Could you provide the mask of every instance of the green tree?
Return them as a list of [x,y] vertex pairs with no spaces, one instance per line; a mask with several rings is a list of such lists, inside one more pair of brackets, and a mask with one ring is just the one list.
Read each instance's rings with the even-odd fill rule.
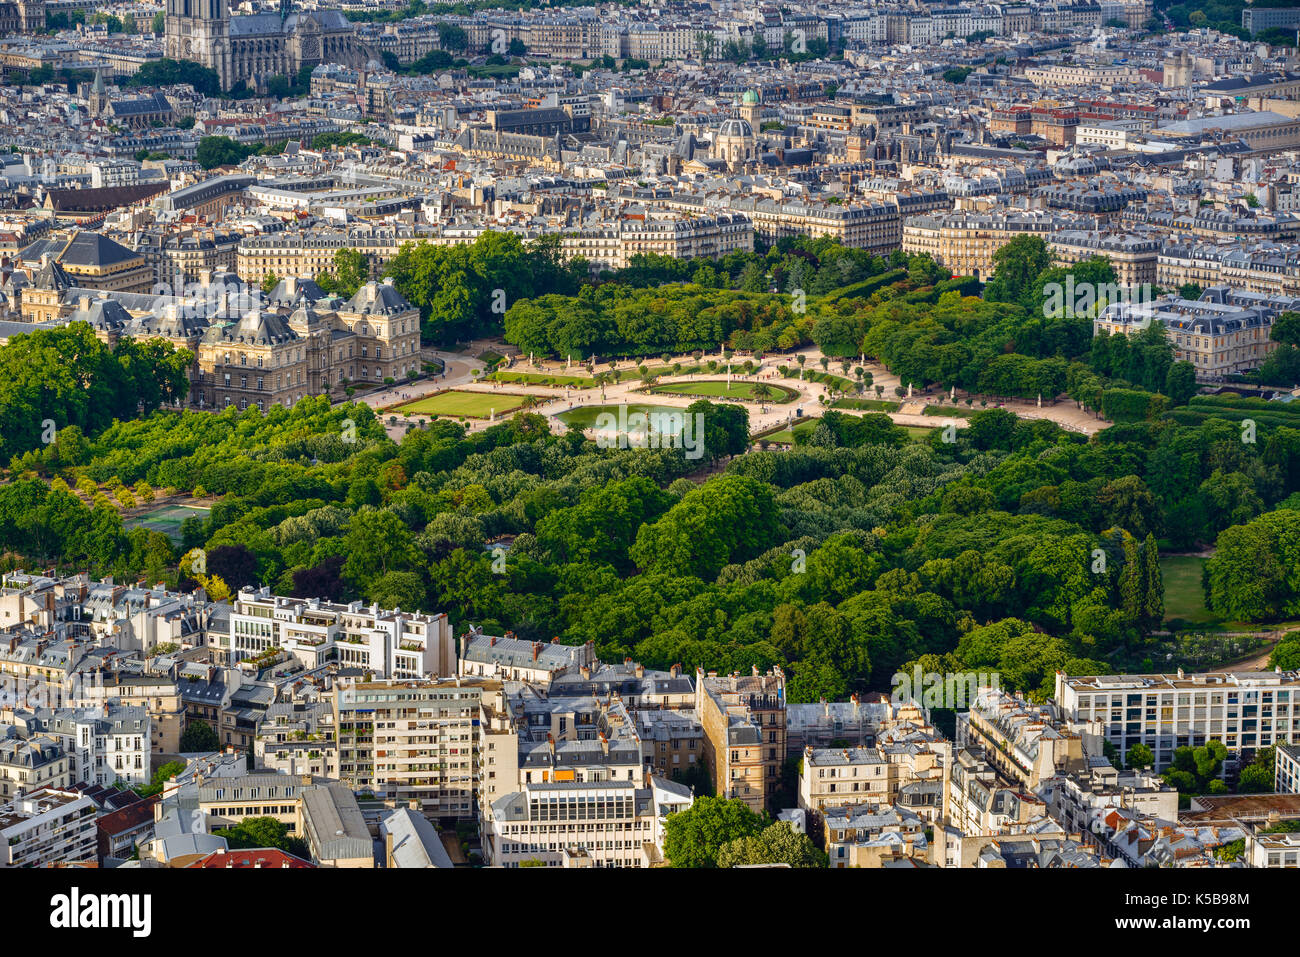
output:
[[200,138],[195,159],[203,169],[209,170],[226,165],[238,165],[259,148],[242,144],[226,136],[207,136]]
[[642,526],[628,555],[642,569],[711,579],[728,563],[751,558],[775,543],[777,524],[770,488],[752,479],[725,475],[689,492],[654,524]]
[[1042,237],[1034,234],[1023,234],[1016,237],[996,250],[993,256],[994,272],[985,289],[985,298],[990,301],[1018,303],[1032,306],[1031,295],[1033,285],[1038,276],[1052,264],[1051,251]]
[[208,722],[196,719],[188,722],[181,738],[180,745],[182,753],[209,753],[220,750],[221,744],[217,733]]
[[343,248],[336,251],[333,262],[334,266],[333,271],[321,273],[316,280],[323,290],[331,294],[350,299],[369,278],[370,272],[369,262],[362,252],[349,248]]
[[163,764],[155,770],[148,785],[140,785],[133,789],[142,797],[149,797],[161,793],[167,781],[176,775],[184,771],[186,766],[183,761],[174,761]]
[[786,864],[794,868],[812,868],[825,867],[827,862],[826,855],[814,845],[807,835],[796,832],[787,820],[770,824],[758,834],[734,839],[722,845],[717,852],[717,867],[726,868],[742,865],[775,864]]
[[679,868],[713,868],[719,866],[718,855],[723,846],[732,841],[759,835],[765,828],[765,818],[751,810],[742,800],[714,797],[698,797],[689,808],[670,815],[665,824],[664,854],[671,866]]
[[1148,769],[1154,765],[1154,755],[1152,751],[1147,745],[1139,743],[1128,748],[1127,755],[1129,769],[1141,770]]
[[1206,561],[1205,572],[1207,607],[1233,621],[1265,621],[1300,616],[1300,511],[1283,509],[1262,515],[1244,524],[1228,527],[1217,537],[1214,555]]
[[1275,791],[1275,772],[1276,750],[1272,745],[1258,750],[1250,763],[1241,769],[1238,781],[1238,791],[1242,793],[1265,793]]
[[306,860],[310,860],[310,852],[305,841],[289,835],[286,824],[272,817],[245,818],[232,827],[215,829],[212,834],[226,839],[228,846],[232,849],[260,849],[269,848],[278,849]]

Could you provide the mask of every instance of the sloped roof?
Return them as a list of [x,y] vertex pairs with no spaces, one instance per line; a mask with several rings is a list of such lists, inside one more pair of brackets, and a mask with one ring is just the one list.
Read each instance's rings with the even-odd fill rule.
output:
[[414,308],[392,284],[371,281],[363,284],[346,306],[350,312],[365,314],[386,315],[407,312]]
[[88,322],[95,329],[120,330],[132,322],[132,317],[120,303],[107,299],[97,299],[76,310],[69,317],[69,322],[82,321]]
[[47,190],[47,206],[57,211],[74,212],[100,212],[112,210],[146,200],[170,190],[170,183],[166,181],[114,187],[53,189]]

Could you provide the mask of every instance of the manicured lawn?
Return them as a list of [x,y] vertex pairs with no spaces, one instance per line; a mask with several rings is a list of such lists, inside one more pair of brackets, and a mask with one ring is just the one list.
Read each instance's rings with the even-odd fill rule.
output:
[[459,417],[488,418],[494,409],[497,417],[519,408],[526,402],[527,396],[508,393],[485,393],[452,390],[429,396],[411,402],[390,411],[400,414],[407,412],[426,415],[432,414]]
[[487,377],[497,381],[509,383],[519,383],[529,385],[556,386],[562,387],[572,385],[581,388],[592,388],[595,384],[594,379],[588,377],[558,374],[537,373],[502,370],[493,373]]
[[[594,428],[598,415],[607,412],[618,416],[619,405],[602,405],[584,406],[556,415],[561,421],[568,425],[577,427],[584,430]],[[628,414],[639,413],[648,414],[653,412],[668,413],[684,413],[683,408],[639,403],[632,403],[627,405]]]
[[[650,373],[661,377],[699,374],[709,371],[706,365],[692,363],[682,363],[680,369],[675,371],[671,365],[653,364],[646,363],[647,369]],[[617,377],[619,382],[639,379],[642,375],[638,367],[628,367],[617,370]],[[608,366],[603,369],[599,365],[595,368],[597,372],[608,371]],[[725,367],[721,370],[725,373]]]
[[1201,579],[1205,559],[1194,556],[1162,556],[1159,561],[1164,588],[1165,620],[1179,619],[1196,624],[1213,624],[1222,620],[1217,615],[1205,607]]
[[951,404],[946,404],[942,405],[927,405],[924,409],[922,414],[927,416],[956,417],[967,418],[974,415],[978,410],[965,407],[964,404],[960,406],[955,406]]
[[929,443],[931,434],[936,430],[932,428],[912,426],[903,426],[914,442],[921,443]]
[[853,393],[856,388],[854,381],[839,375],[818,370],[804,369],[802,376],[803,380],[819,382],[828,387],[845,394]]
[[[671,383],[654,387],[653,392],[708,397],[723,397],[747,400],[757,400],[754,391],[760,383],[754,382],[733,380],[730,385],[724,380],[698,380],[700,381]],[[769,382],[768,387],[771,391],[771,395],[766,401],[781,403],[792,401],[798,394],[792,390]]]
[[832,409],[846,409],[862,411],[885,412],[894,412],[901,406],[898,402],[874,399],[850,398],[836,399],[832,404]]
[[795,423],[792,428],[786,428],[774,433],[767,434],[760,437],[773,443],[793,444],[795,440],[795,434],[803,434],[814,429],[820,417],[803,418]]

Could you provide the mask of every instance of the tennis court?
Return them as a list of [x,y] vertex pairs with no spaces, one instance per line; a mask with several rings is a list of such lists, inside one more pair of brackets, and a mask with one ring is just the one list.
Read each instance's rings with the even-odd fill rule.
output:
[[181,538],[180,527],[187,518],[195,517],[205,521],[210,511],[210,507],[168,504],[144,513],[125,522],[127,528],[142,527],[152,531],[161,531],[174,541],[179,542]]

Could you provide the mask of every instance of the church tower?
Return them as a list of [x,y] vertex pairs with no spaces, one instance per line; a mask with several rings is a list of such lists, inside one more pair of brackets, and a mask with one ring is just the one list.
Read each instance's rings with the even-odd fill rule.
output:
[[165,53],[168,58],[192,61],[217,72],[222,89],[229,89],[233,82],[231,76],[229,31],[230,17],[228,0],[166,0],[165,37]]
[[88,99],[89,116],[97,118],[107,114],[108,100],[102,71],[96,69],[94,79]]

